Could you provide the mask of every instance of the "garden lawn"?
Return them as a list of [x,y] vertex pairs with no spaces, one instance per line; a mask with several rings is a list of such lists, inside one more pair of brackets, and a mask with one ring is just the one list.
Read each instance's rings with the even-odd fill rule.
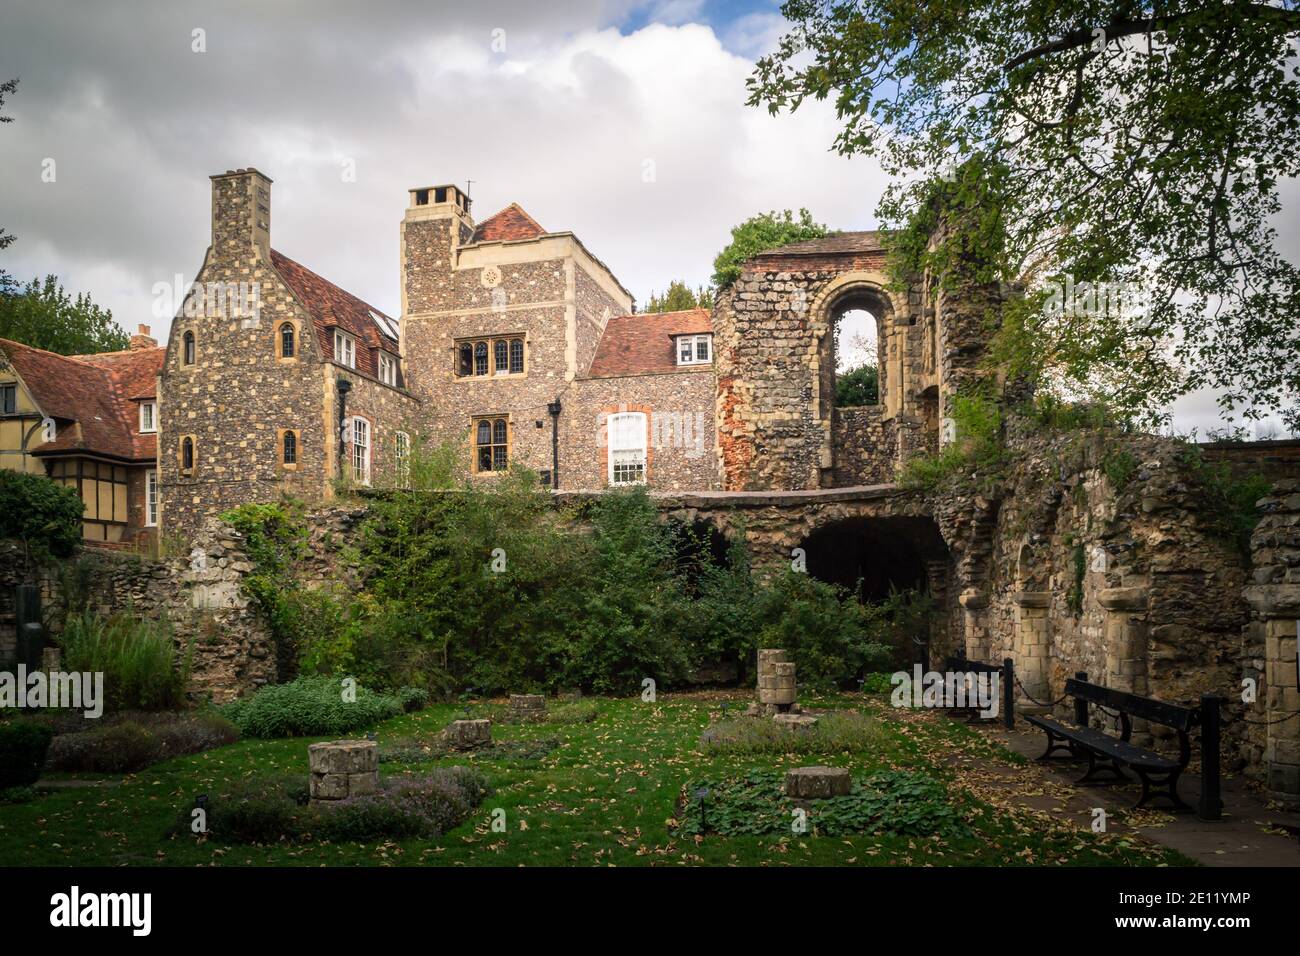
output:
[[[467,715],[465,706],[439,705],[385,722],[377,728],[379,744],[401,759],[381,762],[381,775],[416,774],[432,766],[460,764],[481,768],[495,789],[465,824],[438,839],[339,844],[223,845],[210,838],[165,835],[197,794],[221,793],[231,782],[250,777],[308,773],[307,744],[315,739],[250,740],[167,762],[103,785],[44,793],[29,802],[0,805],[0,865],[442,865],[1136,865],[1187,864],[1185,858],[1132,836],[1098,835],[1010,803],[996,806],[962,786],[962,772],[949,759],[957,750],[1005,764],[1021,760],[971,730],[934,713],[893,712],[882,697],[806,699],[805,706],[824,708],[856,707],[878,718],[883,732],[871,751],[802,757],[788,754],[721,755],[703,750],[699,738],[727,702],[731,718],[744,709],[749,694],[662,695],[656,704],[631,699],[600,699],[597,719],[579,723],[493,724],[495,742],[515,742],[494,751],[424,759],[403,741],[434,737],[450,720]],[[878,770],[918,770],[941,780],[971,835],[947,838],[864,833],[836,838],[810,833],[730,837],[677,833],[683,789],[691,781],[739,778],[755,770],[773,770],[810,764],[848,767],[857,781]],[[496,809],[505,809],[506,833],[493,832],[490,823]],[[497,705],[469,706],[469,715],[501,713]]]

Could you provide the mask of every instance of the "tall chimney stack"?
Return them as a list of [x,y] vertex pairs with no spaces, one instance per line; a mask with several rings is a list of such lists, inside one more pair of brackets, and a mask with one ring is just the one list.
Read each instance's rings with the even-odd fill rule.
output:
[[218,254],[238,254],[251,246],[259,247],[264,257],[269,257],[270,199],[271,179],[252,167],[211,176],[212,186],[212,248]]

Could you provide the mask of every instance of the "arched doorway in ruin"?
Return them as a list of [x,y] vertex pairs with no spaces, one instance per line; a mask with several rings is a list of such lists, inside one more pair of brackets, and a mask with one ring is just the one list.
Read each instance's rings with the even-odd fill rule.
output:
[[900,648],[899,666],[916,662],[928,663],[929,646],[939,643],[946,630],[949,553],[935,522],[927,517],[901,516],[846,518],[820,526],[805,537],[802,544],[808,574],[854,592],[863,603],[880,603],[889,600],[893,593],[914,592],[928,601],[931,610],[912,638],[911,645]]
[[[823,455],[819,464],[821,487],[838,487],[892,480],[895,455],[887,423],[901,407],[902,387],[894,342],[896,318],[907,310],[897,309],[883,274],[872,272],[848,272],[835,278],[819,291],[812,304],[810,320],[813,333],[814,415],[823,428]],[[863,388],[864,366],[874,366],[875,395]]]

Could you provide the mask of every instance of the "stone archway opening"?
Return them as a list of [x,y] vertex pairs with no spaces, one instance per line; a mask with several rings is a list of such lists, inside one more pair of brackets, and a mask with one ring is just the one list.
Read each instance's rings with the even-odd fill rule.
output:
[[834,323],[833,329],[836,391],[834,403],[837,408],[878,405],[880,401],[879,382],[880,357],[879,350],[880,336],[879,319],[866,308],[846,309]]
[[805,552],[808,573],[820,580],[846,588],[864,603],[884,603],[896,594],[915,594],[930,610],[918,624],[909,644],[899,646],[899,664],[924,660],[943,625],[950,554],[934,521],[926,517],[892,517],[849,518],[820,527],[805,538],[801,546]]
[[819,390],[823,417],[829,417],[837,407],[872,406],[882,404],[885,393],[885,360],[886,326],[894,310],[885,291],[872,283],[849,284],[831,300],[826,309],[827,334],[823,336],[820,346],[819,367],[820,373]]

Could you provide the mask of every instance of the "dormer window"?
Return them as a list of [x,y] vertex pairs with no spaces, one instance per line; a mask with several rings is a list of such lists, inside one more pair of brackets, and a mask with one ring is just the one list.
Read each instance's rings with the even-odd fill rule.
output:
[[677,365],[709,364],[712,360],[711,343],[711,334],[699,334],[695,335],[677,336]]
[[353,336],[336,329],[334,340],[334,351],[335,361],[339,364],[351,368],[356,368],[355,350],[356,346]]
[[378,368],[378,377],[382,383],[395,387],[397,384],[397,360],[390,355],[380,352],[378,358],[377,366]]
[[156,402],[150,401],[141,403],[139,411],[139,431],[142,433],[153,433],[157,431],[157,409]]

